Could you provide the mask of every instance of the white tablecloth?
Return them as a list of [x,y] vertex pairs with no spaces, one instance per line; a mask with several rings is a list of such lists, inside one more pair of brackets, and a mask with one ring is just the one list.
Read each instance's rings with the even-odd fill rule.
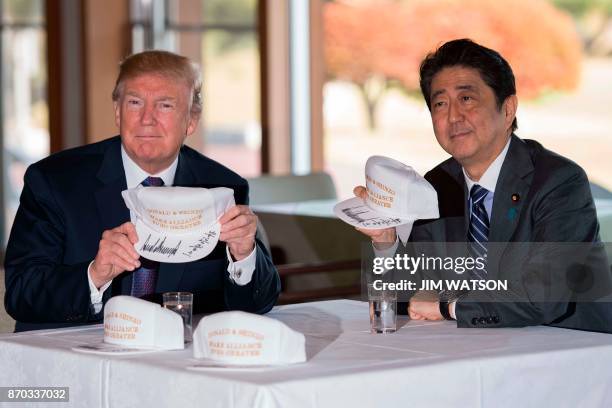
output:
[[612,406],[612,335],[543,327],[512,329],[456,329],[454,322],[422,322],[400,319],[401,328],[394,334],[370,335],[367,304],[363,302],[342,300],[276,307],[269,315],[306,335],[308,363],[284,367],[246,370],[212,369],[208,371],[194,371],[186,368],[197,364],[191,349],[135,356],[111,357],[83,354],[71,351],[72,346],[102,339],[102,326],[25,333],[0,336],[0,386],[70,386],[70,403],[60,406],[97,407],[363,407],[438,407],[589,407]]
[[339,200],[331,199],[325,199],[323,200],[311,200],[299,202],[276,203],[272,204],[254,205],[250,207],[256,212],[282,214],[309,216],[313,216],[331,218],[336,218],[332,209]]

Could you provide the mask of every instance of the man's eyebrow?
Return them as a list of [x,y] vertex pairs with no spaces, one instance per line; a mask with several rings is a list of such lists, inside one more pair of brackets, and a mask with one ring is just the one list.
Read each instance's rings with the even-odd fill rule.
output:
[[431,97],[432,100],[436,98],[438,96],[447,92],[446,91],[445,89],[440,89],[442,90],[438,90],[433,93]]
[[[455,86],[454,90],[457,90],[462,91],[460,90],[476,91],[477,88],[473,85],[469,84],[462,84]],[[446,93],[446,89],[441,89],[434,92],[431,97],[432,100],[436,98],[438,96],[442,94]]]
[[[161,96],[155,99],[157,101],[175,101],[178,99],[175,97],[171,96],[167,95],[169,96],[163,95],[165,96]],[[136,97],[141,98],[141,96],[138,92],[130,90],[126,90],[125,94],[127,95]]]
[[466,85],[459,85],[454,88],[457,90],[468,90],[475,91],[476,89],[476,87],[475,86],[468,84],[464,84]]
[[162,96],[157,98],[156,97],[156,101],[176,101],[177,99],[176,97],[168,96]]

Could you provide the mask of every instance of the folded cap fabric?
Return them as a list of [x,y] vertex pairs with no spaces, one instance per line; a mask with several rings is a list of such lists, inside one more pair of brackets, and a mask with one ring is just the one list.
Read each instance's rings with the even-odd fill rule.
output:
[[231,311],[218,313],[204,317],[199,323],[193,335],[193,343],[194,357],[210,359],[230,365],[277,365],[306,362],[305,341],[304,335],[293,330],[280,321],[267,317],[239,311]]
[[104,310],[104,335],[102,343],[86,344],[73,348],[74,350],[88,353],[103,354],[129,354],[143,352],[184,349],[184,336],[183,321],[180,315],[157,304],[130,296],[114,296],[106,304]]
[[437,194],[433,186],[412,168],[396,160],[382,156],[372,156],[366,161],[365,171],[367,195],[367,200],[356,197],[338,203],[334,208],[334,213],[341,219],[349,224],[359,228],[372,229],[379,229],[402,226],[407,224],[411,226],[415,219],[430,219],[439,217]]
[[130,296],[114,296],[106,303],[104,311],[104,343],[140,348],[150,348],[164,350],[180,349],[184,348],[183,327],[183,321],[180,315],[157,304]]
[[170,263],[177,263],[195,261],[208,255],[216,246],[220,233],[220,225],[217,220],[234,204],[233,190],[223,187],[209,189],[193,187],[144,187],[139,185],[135,188],[123,191],[122,195],[127,206],[131,212],[139,240],[134,247],[141,256],[154,261]]

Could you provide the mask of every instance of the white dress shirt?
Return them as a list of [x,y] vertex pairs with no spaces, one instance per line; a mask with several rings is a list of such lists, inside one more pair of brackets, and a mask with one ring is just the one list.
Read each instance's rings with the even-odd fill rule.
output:
[[[469,192],[474,184],[478,184],[488,190],[483,203],[490,222],[491,217],[493,201],[495,189],[503,163],[510,145],[511,138],[509,138],[504,148],[496,158],[489,166],[483,174],[480,179],[476,181],[471,179],[463,167],[462,168],[468,192],[468,198],[469,214],[471,218],[472,205],[471,200],[469,196]],[[384,250],[379,250],[374,245],[374,252],[376,257],[393,257],[399,245],[399,239],[396,235],[396,241],[391,247]],[[457,300],[450,303],[450,314],[453,319],[456,319],[455,309]]]
[[[121,154],[126,180],[127,189],[138,187],[147,177],[158,177],[162,179],[165,186],[173,186],[174,180],[178,164],[178,155],[169,167],[161,172],[154,175],[150,175],[139,167],[128,155],[122,144],[121,149]],[[256,266],[256,247],[245,259],[238,261],[234,261],[228,248],[226,245],[226,253],[228,261],[228,272],[231,280],[238,285],[243,286],[250,282]],[[96,314],[102,309],[102,300],[103,294],[106,290],[111,285],[112,281],[105,284],[100,288],[96,288],[92,281],[90,271],[93,261],[89,264],[87,272],[91,298],[91,302],[94,308]],[[134,215],[130,212],[131,222],[135,221]]]
[[[483,204],[485,208],[489,221],[491,220],[493,200],[496,186],[501,170],[504,161],[510,144],[511,138],[509,138],[504,148],[496,158],[489,166],[480,178],[479,180],[472,180],[462,166],[462,169],[468,192],[468,203],[470,219],[471,219],[472,209],[472,201],[469,193],[473,185],[477,184],[489,191],[484,198]],[[449,312],[452,318],[456,320],[456,314],[455,312],[457,300],[450,303]]]

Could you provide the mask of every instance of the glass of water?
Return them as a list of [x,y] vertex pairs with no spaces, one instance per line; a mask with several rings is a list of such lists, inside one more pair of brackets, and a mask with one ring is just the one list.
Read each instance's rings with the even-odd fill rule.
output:
[[181,316],[183,321],[185,343],[188,343],[192,341],[192,324],[193,302],[193,294],[189,292],[167,292],[163,294],[163,304],[164,308],[171,310]]
[[392,333],[396,331],[397,327],[397,292],[388,290],[376,289],[374,285],[370,284],[368,287],[368,294],[370,321],[371,333]]

